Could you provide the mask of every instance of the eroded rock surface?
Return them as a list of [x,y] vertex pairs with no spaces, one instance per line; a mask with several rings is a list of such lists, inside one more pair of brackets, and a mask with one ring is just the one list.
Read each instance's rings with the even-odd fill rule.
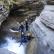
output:
[[[41,16],[37,17],[37,19],[33,22],[31,26],[31,30],[33,34],[35,37],[35,39],[36,37],[38,42],[37,47],[38,45],[37,50],[37,54],[54,54],[54,6],[49,5],[51,6],[46,5],[44,9],[40,15]],[[47,8],[47,6],[48,6],[48,7]]]
[[[31,19],[31,17],[34,21],[35,19],[35,17],[40,14],[41,10],[42,12],[43,6],[44,6],[42,2],[39,2],[35,0],[31,0],[33,1],[27,1],[22,4],[21,3],[18,7],[18,4],[13,4],[13,6],[10,10],[9,16],[7,18],[3,18],[2,20],[3,20],[2,22],[1,29],[6,29],[4,30],[8,29],[7,30],[13,27],[19,28],[18,27],[18,21],[20,23],[24,21],[25,21],[26,17],[27,18],[29,22]],[[5,20],[3,19],[7,19]]]
[[6,6],[3,1],[0,1],[0,26],[1,24],[4,20],[5,20],[9,13],[9,10],[5,8],[7,7],[4,6]]

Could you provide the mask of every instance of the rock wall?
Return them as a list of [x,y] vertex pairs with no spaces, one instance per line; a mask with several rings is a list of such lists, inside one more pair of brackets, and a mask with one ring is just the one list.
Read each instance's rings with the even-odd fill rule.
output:
[[[17,27],[18,26],[17,22],[21,23],[21,22],[25,21],[26,17],[29,21],[32,17],[35,21],[35,17],[39,15],[44,7],[43,3],[41,2],[35,1],[37,0],[33,0],[31,1],[27,1],[18,5],[19,4],[13,4],[13,6],[9,11],[9,16],[7,18],[3,18],[3,19],[7,19],[6,20],[2,22],[1,29],[7,29],[8,31],[8,28]],[[7,11],[8,11],[8,10],[7,9]]]
[[[30,31],[31,30],[35,38],[37,38],[38,43],[37,46],[37,54],[54,54],[54,4],[53,6],[51,5],[46,5],[44,9],[40,15],[41,16],[37,17],[37,19],[32,23],[31,27]],[[35,48],[34,47],[34,49],[35,49]]]

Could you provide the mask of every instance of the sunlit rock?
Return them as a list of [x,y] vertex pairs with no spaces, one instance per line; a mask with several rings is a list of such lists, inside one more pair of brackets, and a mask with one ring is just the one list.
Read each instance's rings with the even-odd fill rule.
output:
[[38,42],[37,47],[38,45],[37,50],[37,54],[54,54],[54,6],[49,5],[51,6],[46,5],[44,9],[40,15],[40,16],[36,18],[36,20],[32,23],[31,27],[30,31],[31,30],[34,36],[35,37],[36,37]]
[[45,8],[41,14],[40,17],[42,18],[40,19],[42,23],[44,23],[46,26],[52,28],[50,29],[54,29],[54,6],[52,4],[51,6],[50,5],[46,6],[45,7]]

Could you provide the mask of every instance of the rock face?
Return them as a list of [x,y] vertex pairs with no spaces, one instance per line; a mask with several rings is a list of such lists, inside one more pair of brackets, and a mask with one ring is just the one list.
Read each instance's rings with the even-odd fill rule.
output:
[[5,8],[7,7],[4,6],[6,6],[3,1],[0,1],[0,26],[1,24],[6,18],[8,16],[9,10]]
[[54,5],[54,0],[47,0],[47,4],[49,4]]
[[26,0],[15,0],[17,1],[13,0],[15,1],[11,0],[10,1],[8,0],[0,0],[0,26],[1,24],[5,19],[6,21],[7,16],[8,17],[11,7],[12,9],[13,4],[17,4],[18,5],[25,1]]
[[[47,3],[51,3],[54,4],[54,1],[53,0],[50,0],[48,1],[48,0],[11,0],[9,1],[9,0],[2,0],[0,1],[0,25],[6,18],[7,17],[10,11],[11,8],[13,8],[13,4],[16,4],[18,6],[18,9],[16,10],[16,12],[13,12],[13,15],[15,13],[15,15],[20,14],[18,15],[19,16],[19,15],[22,16],[23,18],[25,17],[25,18],[28,18],[28,15],[31,18],[31,17],[35,17],[36,15],[39,15],[39,13],[41,12],[42,9],[43,9],[43,4],[41,2],[46,3],[47,2]],[[18,13],[16,13],[17,11]],[[39,1],[41,1],[39,2]],[[37,10],[37,11],[36,11]]]
[[[42,5],[44,4],[35,0],[29,0],[31,1],[27,1],[22,4],[18,5],[19,4],[13,4],[13,6],[14,7],[10,8],[10,12],[8,17],[7,18],[3,18],[1,21],[5,19],[7,20],[3,21],[1,26],[2,28],[0,29],[5,29],[6,30],[7,28],[7,31],[9,27],[9,29],[13,27],[18,27],[18,26],[17,22],[21,23],[21,22],[25,21],[26,17],[30,22],[30,20],[32,17],[35,21],[35,17],[40,14],[40,13],[42,10],[44,5]],[[3,15],[2,14],[2,16],[3,16]]]
[[37,54],[37,41],[38,40],[34,39],[27,45],[26,52],[26,54]]
[[[47,27],[50,27],[51,29],[54,29],[54,6],[53,5],[50,6],[50,5],[45,6],[45,8],[41,14],[41,19],[40,19],[42,23],[44,23]],[[49,7],[51,7],[50,9]],[[49,9],[48,8],[49,8]]]
[[0,48],[0,54],[16,54],[12,52],[2,48]]
[[46,5],[44,9],[40,15],[41,16],[37,17],[37,19],[32,23],[31,27],[30,31],[31,30],[35,38],[37,38],[38,43],[37,46],[38,46],[37,49],[37,54],[54,54],[54,6],[49,5],[51,6]]

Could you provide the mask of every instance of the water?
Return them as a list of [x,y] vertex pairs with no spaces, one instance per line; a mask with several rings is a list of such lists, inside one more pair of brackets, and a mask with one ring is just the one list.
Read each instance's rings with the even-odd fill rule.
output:
[[17,41],[9,37],[6,37],[7,42],[3,45],[2,44],[2,48],[8,49],[8,50],[13,52],[17,54],[25,54],[25,47],[27,46],[23,45],[20,46],[20,41],[19,43],[15,42]]

